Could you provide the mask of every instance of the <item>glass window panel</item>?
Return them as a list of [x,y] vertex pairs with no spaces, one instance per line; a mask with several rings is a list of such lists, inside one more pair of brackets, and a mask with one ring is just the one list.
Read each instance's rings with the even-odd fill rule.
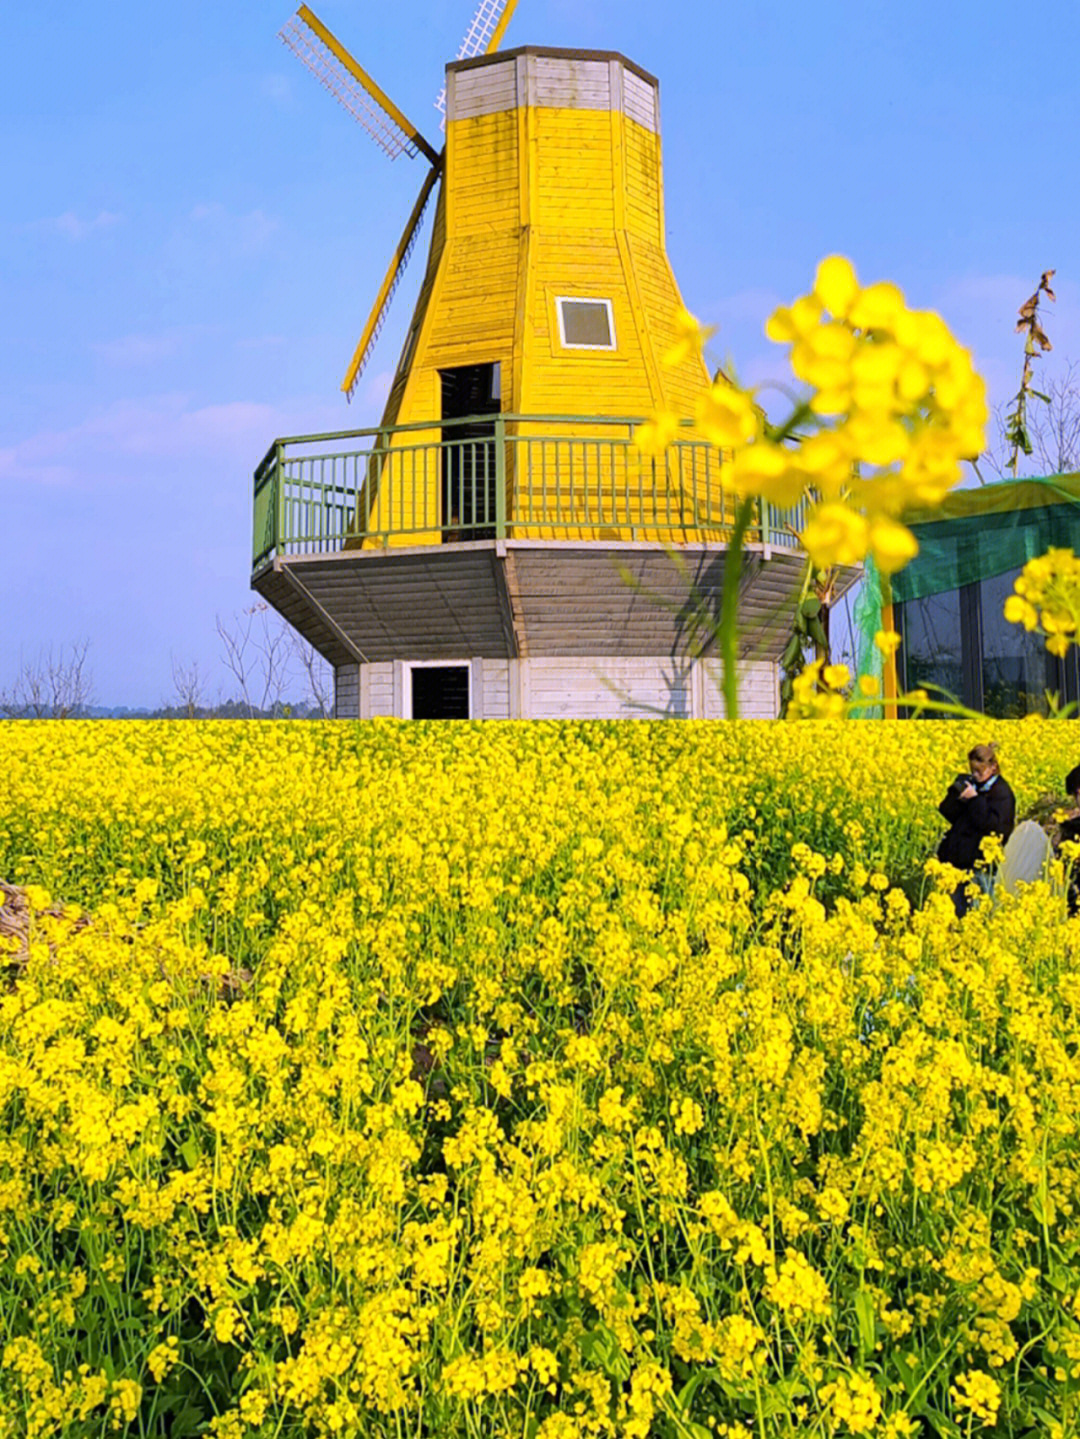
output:
[[585,300],[559,299],[564,345],[568,347],[599,348],[614,348],[611,302],[607,300]]
[[903,606],[902,624],[903,630],[904,685],[906,689],[928,688],[932,698],[944,698],[930,686],[936,686],[958,699],[962,698],[963,682],[961,616],[959,591],[953,590],[906,602]]
[[979,603],[982,635],[983,707],[986,714],[1000,718],[1017,718],[1033,712],[1046,712],[1046,690],[1055,691],[1059,686],[1057,667],[1042,638],[1025,630],[1023,626],[1006,622],[1002,614],[1005,600],[1013,591],[1013,583],[1020,570],[1014,570],[979,582]]

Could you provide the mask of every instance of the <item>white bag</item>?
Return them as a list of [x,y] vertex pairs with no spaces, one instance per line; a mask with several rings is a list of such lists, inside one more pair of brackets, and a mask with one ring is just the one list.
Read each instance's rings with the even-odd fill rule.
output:
[[1011,895],[1016,895],[1019,884],[1027,884],[1046,877],[1047,868],[1052,855],[1052,848],[1049,838],[1041,826],[1032,820],[1025,820],[1016,826],[1005,845],[1001,864],[997,875],[996,888]]

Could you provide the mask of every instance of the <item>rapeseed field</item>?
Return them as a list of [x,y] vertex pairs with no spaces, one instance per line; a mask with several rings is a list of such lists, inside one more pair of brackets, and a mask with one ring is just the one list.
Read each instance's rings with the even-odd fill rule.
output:
[[994,738],[1022,811],[1077,762],[1073,727],[1042,722],[984,724],[197,724],[83,722],[0,726],[0,877],[24,892],[29,930],[0,940],[8,976],[0,1002],[0,1433],[5,1435],[432,1436],[521,1439],[1008,1435],[1068,1439],[1080,1432],[1080,926],[1047,884],[954,918],[951,875],[929,858],[942,827],[935,806],[973,743]]

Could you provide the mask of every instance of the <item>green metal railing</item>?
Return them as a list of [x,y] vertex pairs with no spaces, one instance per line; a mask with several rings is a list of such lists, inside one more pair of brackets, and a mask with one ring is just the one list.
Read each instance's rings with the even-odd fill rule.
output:
[[[333,553],[348,543],[378,545],[524,538],[725,542],[734,524],[735,499],[725,489],[720,454],[714,446],[690,438],[672,444],[661,458],[644,457],[632,441],[637,420],[587,416],[532,416],[501,414],[430,424],[295,437],[277,441],[255,472],[253,566],[257,572],[276,556]],[[802,516],[800,510],[780,511],[763,503],[751,539],[795,549]]]

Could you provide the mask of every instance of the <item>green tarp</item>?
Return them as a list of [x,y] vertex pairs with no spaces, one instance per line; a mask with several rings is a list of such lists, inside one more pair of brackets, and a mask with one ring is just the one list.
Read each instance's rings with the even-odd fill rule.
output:
[[952,590],[1021,567],[1051,547],[1071,548],[1080,553],[1080,476],[1074,475],[991,484],[980,488],[953,491],[937,513],[914,512],[903,517],[919,541],[919,555],[892,578],[891,587],[893,601],[902,602]]

